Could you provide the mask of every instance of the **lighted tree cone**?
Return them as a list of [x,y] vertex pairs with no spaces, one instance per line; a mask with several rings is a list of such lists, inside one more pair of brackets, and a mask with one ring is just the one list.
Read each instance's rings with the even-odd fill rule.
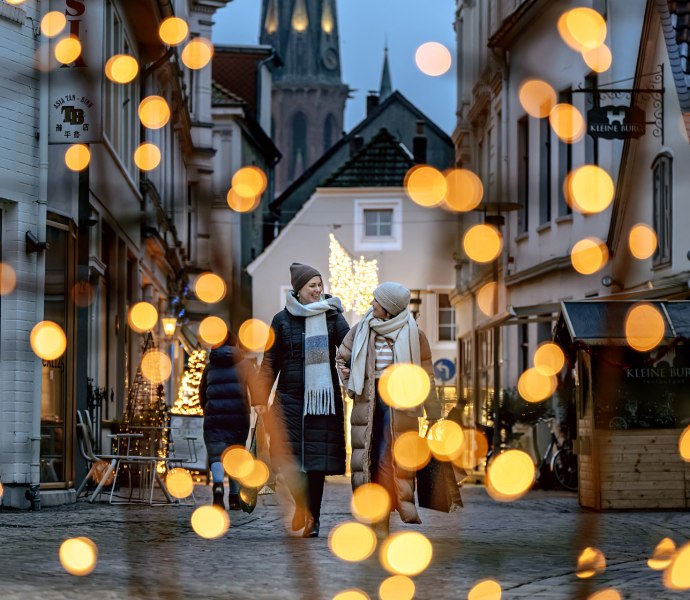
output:
[[654,549],[652,556],[648,559],[647,563],[650,568],[654,570],[664,570],[669,566],[677,551],[676,544],[670,538],[666,537],[661,540]]
[[665,586],[670,589],[677,590],[690,590],[690,542],[681,547],[672,559],[671,563],[664,572],[663,581]]
[[576,576],[579,578],[590,578],[597,574],[602,573],[606,568],[606,560],[602,551],[593,547],[587,547],[578,555]]
[[95,543],[87,537],[77,537],[65,540],[60,546],[59,555],[60,562],[65,570],[72,575],[81,576],[87,575],[95,569],[98,555],[98,549]]
[[422,533],[407,531],[390,535],[382,544],[379,557],[382,565],[388,572],[399,575],[414,576],[424,571],[429,565],[433,557],[433,548],[431,543]]
[[199,416],[203,415],[199,397],[199,388],[205,365],[207,353],[205,350],[196,350],[191,353],[187,369],[184,372],[178,392],[177,398],[171,412],[174,414],[192,416]]
[[329,534],[329,547],[333,553],[342,560],[349,562],[358,562],[366,559],[373,554],[376,547],[377,541],[376,535],[371,528],[363,524],[355,522],[346,522],[335,527]]
[[523,451],[512,449],[503,452],[493,457],[487,469],[486,478],[486,490],[492,498],[498,501],[514,501],[525,495],[531,488],[534,482],[536,473],[534,464],[531,457]]

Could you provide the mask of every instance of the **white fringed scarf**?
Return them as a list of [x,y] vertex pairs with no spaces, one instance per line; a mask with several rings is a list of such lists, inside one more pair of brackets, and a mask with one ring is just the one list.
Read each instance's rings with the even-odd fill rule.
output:
[[421,357],[418,328],[415,320],[407,308],[391,319],[385,320],[373,317],[373,308],[369,308],[359,325],[353,341],[351,365],[347,391],[349,396],[353,397],[362,393],[364,384],[367,354],[369,339],[372,330],[377,334],[382,336],[393,342],[393,363],[410,363],[421,366]]
[[301,304],[291,292],[287,297],[286,308],[295,317],[305,317],[305,368],[304,372],[305,376],[304,415],[336,415],[330,360],[329,340],[326,316],[326,311],[335,310],[342,313],[343,309],[340,299],[333,297],[307,304]]

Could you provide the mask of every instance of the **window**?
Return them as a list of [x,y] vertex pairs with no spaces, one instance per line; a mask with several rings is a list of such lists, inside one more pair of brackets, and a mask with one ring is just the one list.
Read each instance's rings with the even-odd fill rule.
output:
[[529,335],[528,324],[524,323],[520,323],[518,326],[518,370],[521,375],[529,366]]
[[518,203],[522,206],[518,211],[518,233],[528,232],[529,195],[529,122],[526,116],[518,120],[517,144],[518,142]]
[[438,341],[451,341],[455,340],[455,308],[451,305],[448,293],[437,293],[438,311]]
[[304,171],[307,166],[307,119],[303,113],[299,112],[294,115],[292,122],[292,162],[290,166],[290,172],[289,176],[291,180],[299,176]]
[[539,212],[540,224],[548,223],[551,219],[551,128],[548,119],[541,119],[539,122],[540,129],[539,166]]
[[392,233],[393,209],[364,209],[364,233],[365,237],[391,237]]
[[671,228],[672,208],[672,157],[666,153],[658,156],[652,164],[653,178],[653,226],[657,234],[658,242],[657,249],[653,258],[653,265],[657,266],[671,263],[671,250],[672,232]]
[[[594,164],[598,165],[598,140],[587,134],[585,136],[585,164]],[[596,90],[598,86],[598,82],[597,73],[589,74],[585,79],[585,88],[588,89]],[[595,100],[595,94],[585,94],[586,101],[585,110],[585,117],[586,119],[586,114],[590,109],[598,106],[598,104]]]
[[402,201],[398,199],[362,199],[354,201],[354,250],[358,252],[368,251],[402,250]]
[[[561,141],[559,141],[558,146],[558,216],[564,216],[572,214],[572,209],[566,199],[563,184],[568,174],[572,169],[572,144]],[[559,92],[559,103],[565,103],[572,104],[572,90],[568,88]]]

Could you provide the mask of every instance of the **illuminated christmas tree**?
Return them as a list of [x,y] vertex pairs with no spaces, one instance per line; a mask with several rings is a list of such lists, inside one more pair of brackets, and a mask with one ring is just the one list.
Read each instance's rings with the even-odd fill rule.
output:
[[190,357],[187,368],[184,373],[179,389],[177,398],[171,410],[172,414],[190,416],[202,416],[203,412],[199,400],[199,388],[206,361],[207,352],[202,349],[193,351]]
[[367,260],[362,256],[358,259],[353,259],[332,233],[330,234],[329,255],[329,281],[331,294],[340,298],[345,311],[353,311],[358,315],[363,315],[369,307],[373,290],[378,284],[378,266],[376,260]]

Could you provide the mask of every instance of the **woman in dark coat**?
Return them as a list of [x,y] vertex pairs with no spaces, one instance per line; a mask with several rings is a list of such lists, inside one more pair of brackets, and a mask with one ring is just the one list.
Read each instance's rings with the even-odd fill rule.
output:
[[[221,458],[224,451],[232,445],[245,446],[248,435],[250,422],[250,404],[248,390],[255,391],[256,374],[253,364],[244,357],[243,353],[237,346],[237,337],[230,331],[224,342],[214,348],[210,354],[210,360],[203,372],[199,389],[200,404],[204,412],[204,438],[213,480],[213,504],[224,508],[224,470]],[[239,483],[229,477],[229,497],[228,502],[230,510],[239,510]]]
[[293,290],[288,296],[285,308],[273,317],[271,326],[276,338],[273,345],[266,349],[259,373],[263,392],[259,402],[265,404],[276,377],[278,378],[276,395],[271,410],[271,455],[274,467],[282,471],[297,506],[291,527],[296,531],[304,527],[303,537],[317,537],[325,476],[345,473],[344,410],[335,363],[335,352],[349,330],[339,298],[323,296],[323,284],[319,271],[306,265],[294,263],[290,267]]

